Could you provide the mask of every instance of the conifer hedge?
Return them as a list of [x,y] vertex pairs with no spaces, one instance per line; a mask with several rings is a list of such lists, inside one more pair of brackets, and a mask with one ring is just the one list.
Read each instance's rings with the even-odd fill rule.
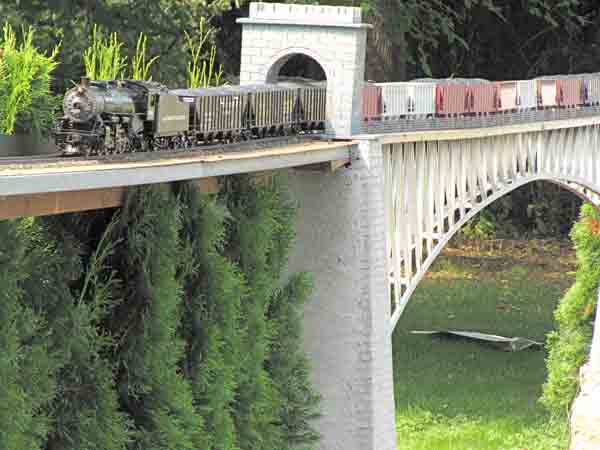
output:
[[132,188],[121,210],[0,222],[0,448],[61,450],[92,449],[288,450],[313,448],[318,438],[310,423],[319,415],[319,399],[310,382],[310,368],[301,346],[302,305],[310,292],[310,281],[306,274],[292,274],[286,284],[281,278],[294,236],[295,208],[279,178],[258,185],[246,176],[227,179],[219,197],[201,194],[193,183]]
[[600,278],[600,214],[591,204],[585,204],[581,210],[580,218],[571,231],[571,238],[575,245],[578,265],[575,283],[561,300],[555,312],[558,329],[548,335],[547,345],[549,352],[547,360],[548,377],[543,389],[542,402],[554,416],[562,418],[568,416],[571,405],[576,396],[579,385],[579,369],[589,356],[592,337],[593,323]]
[[112,278],[100,279],[107,254],[112,251],[112,247],[105,237],[89,260],[90,264],[85,271],[83,259],[84,250],[69,229],[78,222],[70,221],[68,215],[23,222],[23,233],[29,237],[25,270],[29,277],[23,283],[26,304],[44,318],[43,326],[50,352],[54,355],[59,366],[56,395],[50,409],[53,426],[47,438],[46,448],[53,450],[120,450],[129,442],[129,426],[127,417],[120,411],[114,383],[112,365],[101,356],[110,349],[111,341],[99,327],[113,299],[107,289],[114,283]]
[[241,368],[239,364],[241,339],[240,317],[240,306],[246,291],[244,279],[237,267],[222,254],[224,241],[226,210],[208,196],[200,194],[193,184],[185,183],[178,187],[182,210],[182,219],[181,239],[185,256],[181,274],[184,284],[184,312],[180,330],[188,348],[183,363],[183,370],[191,381],[195,404],[204,420],[209,444],[207,448],[225,450],[237,449],[237,439],[234,421],[235,396]]
[[0,449],[34,449],[43,446],[48,433],[50,416],[48,406],[56,394],[56,362],[45,342],[46,337],[42,325],[42,317],[26,306],[23,300],[24,294],[21,285],[27,275],[24,269],[27,240],[19,232],[17,223],[0,221]]

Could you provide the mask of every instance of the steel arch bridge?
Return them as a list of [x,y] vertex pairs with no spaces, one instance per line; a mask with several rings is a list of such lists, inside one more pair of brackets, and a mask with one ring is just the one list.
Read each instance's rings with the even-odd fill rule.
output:
[[600,205],[600,125],[584,126],[451,140],[437,139],[428,141],[391,143],[383,146],[385,207],[390,279],[394,294],[394,304],[390,328],[393,330],[418,284],[448,241],[470,219],[494,201],[519,187],[534,181],[543,180],[558,184],[593,204]]

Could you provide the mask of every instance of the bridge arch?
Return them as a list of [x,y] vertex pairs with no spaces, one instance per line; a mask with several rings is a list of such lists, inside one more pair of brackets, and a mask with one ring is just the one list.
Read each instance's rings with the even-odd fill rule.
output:
[[492,203],[515,189],[535,181],[547,181],[558,185],[596,205],[600,205],[600,158],[597,153],[598,127],[570,129],[501,136],[493,138],[388,145],[384,149],[385,188],[390,281],[394,288],[394,309],[391,320],[391,331],[394,328],[418,284],[447,243],[465,223]]

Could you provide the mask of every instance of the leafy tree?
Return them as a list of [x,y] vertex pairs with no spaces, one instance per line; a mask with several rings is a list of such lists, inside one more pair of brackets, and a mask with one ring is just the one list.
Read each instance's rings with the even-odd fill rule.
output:
[[200,193],[194,183],[189,182],[179,185],[179,196],[182,206],[182,222],[181,237],[185,250],[183,277],[184,281],[184,310],[182,326],[182,335],[186,342],[186,353],[183,365],[184,371],[191,380],[195,403],[204,420],[209,442],[208,448],[216,450],[231,450],[238,447],[233,416],[236,389],[240,372],[240,304],[245,292],[245,282],[238,269],[222,253],[224,242],[224,223],[227,211],[209,196]]
[[46,342],[47,335],[44,330],[42,318],[31,309],[24,305],[21,284],[28,275],[24,263],[26,243],[25,237],[20,233],[16,222],[2,221],[0,227],[0,315],[0,449],[39,449],[44,443],[50,426],[47,408],[55,393],[55,384],[56,360],[47,347]]
[[[590,18],[590,2],[580,1],[540,0],[513,2],[506,2],[495,0],[464,0],[453,2],[406,0],[369,0],[371,19],[375,25],[372,42],[375,56],[381,58],[387,79],[404,79],[425,76],[445,77],[450,76],[473,76],[494,79],[529,78],[540,74],[556,72],[568,73],[576,69],[570,57],[581,53],[581,39]],[[393,67],[400,67],[402,72],[395,71]]]
[[273,328],[272,348],[268,359],[267,368],[279,395],[280,402],[277,421],[281,431],[281,439],[276,448],[280,450],[308,449],[313,448],[319,439],[319,435],[312,427],[310,422],[320,416],[320,395],[316,393],[310,379],[310,365],[302,347],[302,309],[312,289],[312,285],[309,276],[303,272],[293,276],[284,288],[278,292],[269,306],[268,316]]
[[119,219],[111,236],[113,242],[121,242],[110,263],[122,282],[115,291],[115,297],[123,299],[105,324],[117,340],[114,357],[118,367],[117,383],[122,407],[134,418],[135,430],[131,449],[158,450],[194,450],[207,448],[207,440],[200,415],[194,410],[191,386],[178,368],[183,356],[183,342],[176,334],[181,319],[182,305],[182,286],[175,273],[181,264],[182,253],[179,241],[180,223],[180,211],[176,200],[166,185],[154,185],[131,189],[126,198]]
[[102,356],[110,349],[112,343],[109,337],[100,333],[98,327],[115,302],[111,295],[111,288],[117,282],[110,273],[106,275],[106,260],[114,250],[114,246],[105,235],[89,259],[88,267],[84,269],[82,262],[82,247],[71,231],[79,215],[59,216],[24,222],[23,233],[30,238],[26,256],[26,266],[30,275],[23,285],[26,303],[45,318],[44,331],[52,351],[59,356],[60,370],[58,374],[58,394],[50,409],[54,425],[46,444],[47,450],[68,450],[83,449],[124,450],[130,438],[128,419],[120,410],[114,383],[112,367]]

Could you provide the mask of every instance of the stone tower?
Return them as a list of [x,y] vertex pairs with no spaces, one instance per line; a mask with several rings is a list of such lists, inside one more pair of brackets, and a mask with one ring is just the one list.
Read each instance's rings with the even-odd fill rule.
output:
[[259,2],[250,4],[250,17],[237,20],[243,27],[240,79],[240,84],[259,84],[267,82],[276,82],[279,72],[285,63],[295,55],[302,54],[313,59],[321,66],[327,77],[328,92],[327,103],[327,119],[326,126],[328,133],[340,138],[347,138],[360,132],[361,110],[361,91],[364,80],[367,29],[371,26],[362,23],[361,8],[331,6],[266,3]]

